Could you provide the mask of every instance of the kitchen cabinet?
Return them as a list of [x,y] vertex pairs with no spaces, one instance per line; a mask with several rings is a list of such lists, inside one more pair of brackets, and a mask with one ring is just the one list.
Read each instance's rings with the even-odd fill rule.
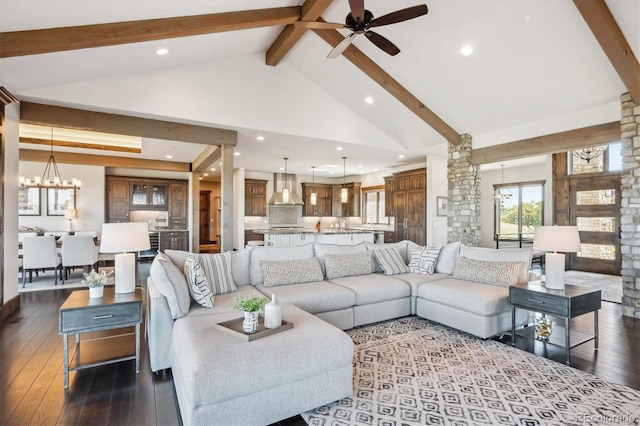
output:
[[341,196],[341,191],[344,185],[333,185],[333,193],[332,216],[339,217],[360,217],[360,199],[361,185],[358,181],[357,182],[344,184],[348,191],[348,199],[347,203],[342,203]]
[[169,249],[174,250],[189,251],[189,231],[161,231],[159,239],[159,250],[162,251]]
[[[398,173],[389,178],[385,178],[385,212],[390,216],[395,217],[395,236],[396,242],[407,239],[423,246],[426,242],[426,169],[419,169]],[[385,233],[385,242],[387,241],[387,237]],[[389,209],[386,207],[389,202]]]
[[107,198],[106,203],[107,208],[106,221],[108,223],[129,222],[129,181],[125,179],[111,178],[108,177],[106,181],[107,188],[106,193]]
[[267,216],[267,205],[266,194],[267,180],[249,179],[245,179],[245,216]]
[[130,210],[166,210],[168,205],[168,185],[165,183],[161,183],[149,181],[132,181],[130,184]]
[[187,221],[188,195],[188,185],[185,183],[169,183],[168,188],[168,225],[170,230],[184,230],[188,228]]
[[[302,208],[302,216],[332,216],[333,191],[331,185],[323,184],[316,184],[302,183],[302,189],[304,205]],[[315,207],[311,203],[311,195],[315,191],[317,201]]]

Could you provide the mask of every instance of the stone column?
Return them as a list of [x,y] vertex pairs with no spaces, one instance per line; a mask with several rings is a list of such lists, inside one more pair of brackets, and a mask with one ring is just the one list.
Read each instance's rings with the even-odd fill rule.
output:
[[640,318],[640,103],[634,102],[628,92],[621,96],[622,117],[621,122],[621,134],[623,165],[621,184],[621,244],[622,266],[621,270],[623,290],[622,305],[622,313],[626,316]]
[[479,167],[471,164],[472,137],[468,134],[462,134],[458,145],[448,144],[448,163],[447,167],[448,187],[448,204],[447,208],[448,242],[459,241],[468,246],[478,246],[480,239],[480,184]]

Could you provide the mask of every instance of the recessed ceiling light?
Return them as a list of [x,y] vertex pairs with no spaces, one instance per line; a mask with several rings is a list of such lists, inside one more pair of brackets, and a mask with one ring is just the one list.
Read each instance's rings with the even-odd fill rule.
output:
[[399,159],[403,159],[405,156],[401,154],[399,155],[398,156]]
[[532,15],[530,14],[526,14],[523,16],[523,20],[527,22],[532,20]]
[[210,171],[216,171],[216,168],[210,168]]
[[160,48],[159,48],[155,51],[156,55],[161,56],[165,55],[169,53],[169,51],[166,47],[162,47]]
[[373,104],[374,102],[374,101],[373,97],[370,96],[366,96],[368,97],[364,97],[366,98],[364,99],[367,104]]
[[469,56],[474,53],[472,52],[474,51],[472,46],[468,45],[464,45],[460,50],[461,53],[465,56]]
[[203,180],[203,177],[199,177],[199,180]]
[[338,147],[337,146],[336,150],[340,151],[344,149],[342,147]]
[[204,173],[204,176],[209,176],[209,174],[208,173]]
[[284,167],[280,167],[279,170],[284,171]]
[[236,156],[239,156],[241,154],[238,152],[234,152],[235,157]]
[[265,140],[264,136],[258,136],[255,138],[259,141],[263,141]]
[[166,156],[167,159],[172,159],[173,157],[173,156],[169,154],[167,155]]

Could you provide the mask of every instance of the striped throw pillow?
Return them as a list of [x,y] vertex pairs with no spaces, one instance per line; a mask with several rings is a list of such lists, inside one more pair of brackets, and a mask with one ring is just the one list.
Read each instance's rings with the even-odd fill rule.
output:
[[195,256],[188,256],[185,261],[184,266],[184,272],[186,276],[189,289],[191,296],[197,303],[206,308],[213,308],[214,304],[214,297],[202,267]]
[[440,251],[440,247],[433,247],[428,246],[424,247],[418,247],[414,248],[408,266],[411,273],[430,275],[434,273],[436,264],[437,263]]
[[397,247],[389,247],[389,248],[373,251],[379,264],[385,275],[394,275],[409,272],[409,267],[405,263]]
[[216,295],[235,291],[237,287],[234,282],[232,273],[231,256],[230,251],[218,254],[202,254],[198,256],[198,260],[203,268],[206,277],[210,285],[213,294]]

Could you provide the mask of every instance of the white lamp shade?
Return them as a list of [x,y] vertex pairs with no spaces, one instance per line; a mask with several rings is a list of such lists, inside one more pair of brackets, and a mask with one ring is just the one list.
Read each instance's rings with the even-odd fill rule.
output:
[[533,245],[534,250],[561,252],[580,252],[580,238],[577,226],[537,226],[535,229]]
[[128,222],[126,223],[107,223],[102,225],[100,252],[105,253],[121,253],[142,251],[150,249],[150,243],[147,223],[143,222]]
[[75,209],[66,209],[64,212],[64,217],[67,219],[76,219],[77,217],[77,210]]

